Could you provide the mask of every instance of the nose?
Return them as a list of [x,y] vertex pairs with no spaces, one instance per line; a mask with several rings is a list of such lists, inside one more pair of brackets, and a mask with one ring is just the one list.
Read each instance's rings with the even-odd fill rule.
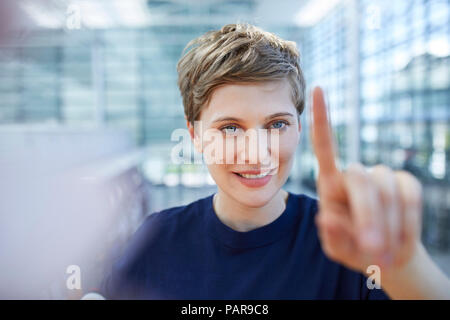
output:
[[238,137],[237,142],[237,164],[255,164],[259,167],[267,168],[272,166],[273,158],[272,160],[271,143],[267,142],[270,140],[272,143],[273,138],[269,132],[265,129],[250,129],[246,131],[245,135]]

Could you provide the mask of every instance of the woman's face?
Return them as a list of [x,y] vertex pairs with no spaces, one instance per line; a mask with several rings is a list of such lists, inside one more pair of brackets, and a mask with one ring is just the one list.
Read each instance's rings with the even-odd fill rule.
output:
[[[255,208],[263,206],[274,197],[287,180],[293,162],[294,156],[300,137],[301,125],[298,120],[297,111],[291,99],[291,88],[287,80],[261,83],[230,84],[218,87],[214,90],[209,104],[200,114],[201,129],[196,132],[194,143],[198,151],[203,153],[204,159],[206,149],[216,150],[207,154],[212,154],[213,158],[208,157],[207,166],[220,191],[225,192],[229,197],[246,206]],[[253,170],[263,173],[270,172],[264,177],[260,178],[240,176],[236,173],[242,173]],[[251,132],[259,139],[243,138]],[[193,138],[194,129],[188,122],[188,127]],[[215,132],[214,137],[210,136],[205,133]],[[202,133],[202,138],[197,134]]]

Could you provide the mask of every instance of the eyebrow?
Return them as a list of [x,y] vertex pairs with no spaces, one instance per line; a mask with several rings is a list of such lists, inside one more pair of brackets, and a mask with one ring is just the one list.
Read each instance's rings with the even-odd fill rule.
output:
[[[213,123],[225,121],[231,121],[244,122],[245,120],[238,118],[234,117],[230,117],[226,116],[227,117],[221,117],[214,120]],[[289,116],[294,117],[293,114],[286,112],[280,112],[271,115],[265,118],[265,122],[266,121],[273,118],[281,116]]]

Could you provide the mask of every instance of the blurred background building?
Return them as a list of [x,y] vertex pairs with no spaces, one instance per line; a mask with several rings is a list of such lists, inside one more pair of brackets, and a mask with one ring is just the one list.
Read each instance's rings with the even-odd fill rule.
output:
[[[0,158],[4,163],[11,154],[25,154],[16,150],[39,152],[42,162],[56,156],[72,168],[106,167],[110,181],[117,185],[110,196],[122,210],[118,214],[123,235],[129,235],[147,214],[172,206],[185,204],[216,191],[216,186],[204,165],[176,164],[171,160],[171,150],[179,142],[170,140],[173,130],[186,127],[181,97],[177,87],[176,65],[185,45],[193,38],[229,23],[249,22],[298,44],[308,89],[319,84],[325,89],[339,150],[339,165],[344,169],[350,162],[359,161],[368,166],[383,163],[393,168],[411,171],[424,184],[423,242],[446,272],[450,271],[450,0],[288,0],[284,1],[264,0],[18,0],[1,2],[0,15]],[[314,195],[317,165],[309,140],[308,109],[302,118],[303,130],[293,169],[286,186],[289,191]],[[123,197],[127,190],[134,190],[135,197]],[[18,169],[11,160],[5,170]],[[27,165],[32,172],[34,160],[31,156]]]

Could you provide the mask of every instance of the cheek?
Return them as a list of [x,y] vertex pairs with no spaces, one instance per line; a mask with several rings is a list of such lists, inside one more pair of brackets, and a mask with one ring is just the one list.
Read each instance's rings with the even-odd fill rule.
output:
[[296,132],[286,132],[286,134],[284,135],[280,135],[278,149],[279,156],[279,160],[280,164],[292,161],[293,158],[296,152],[296,151],[298,144],[299,134]]
[[225,165],[217,164],[209,164],[211,165],[207,165],[209,173],[218,186],[223,186],[221,187],[228,185],[230,182],[230,175],[229,177],[230,172],[229,168]]
[[238,148],[238,141],[237,139],[228,137],[223,139],[222,140],[223,153],[223,157],[222,159],[224,163],[230,163],[230,160],[235,161]]

